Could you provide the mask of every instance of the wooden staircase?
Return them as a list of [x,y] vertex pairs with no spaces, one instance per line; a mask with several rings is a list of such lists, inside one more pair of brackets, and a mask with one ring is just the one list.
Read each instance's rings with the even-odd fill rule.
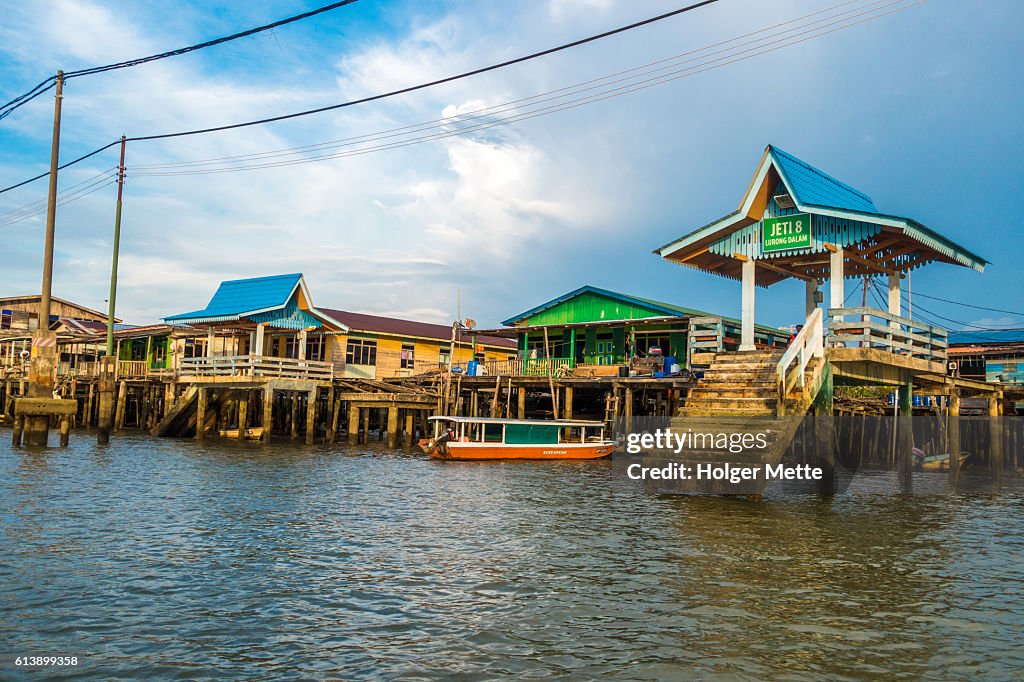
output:
[[[831,374],[824,353],[821,309],[817,309],[807,318],[807,324],[786,349],[718,353],[696,386],[691,391],[671,424],[674,431],[706,432],[724,434],[764,434],[769,447],[737,453],[724,452],[720,449],[692,450],[687,453],[689,462],[728,463],[748,465],[777,464],[781,461],[822,386]],[[699,484],[693,480],[675,485],[677,492],[733,494],[726,483]]]
[[686,417],[716,416],[739,416],[762,417],[776,415],[779,396],[777,366],[784,353],[780,351],[729,352],[716,354],[710,366],[695,388],[691,390],[684,404],[679,410],[678,415]]
[[[195,436],[198,407],[198,389],[194,386],[190,386],[184,395],[178,398],[152,432],[155,436]],[[209,431],[215,428],[220,405],[223,399],[214,398],[207,407],[205,429]]]

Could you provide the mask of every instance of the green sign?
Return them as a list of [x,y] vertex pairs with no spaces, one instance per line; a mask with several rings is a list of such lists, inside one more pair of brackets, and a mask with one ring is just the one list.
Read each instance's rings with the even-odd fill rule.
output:
[[812,219],[811,214],[805,213],[763,219],[762,231],[762,249],[764,253],[810,248],[812,244]]

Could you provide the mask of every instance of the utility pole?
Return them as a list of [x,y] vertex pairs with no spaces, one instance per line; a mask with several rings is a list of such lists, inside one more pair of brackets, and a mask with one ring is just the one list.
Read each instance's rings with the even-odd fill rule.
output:
[[122,134],[120,146],[120,158],[117,179],[117,191],[112,256],[107,327],[107,355],[111,357],[114,353],[114,340],[113,336],[115,315],[115,307],[117,288],[118,263],[123,191],[125,172],[125,158],[126,136]]
[[122,134],[121,141],[117,181],[118,185],[115,216],[107,324],[106,353],[100,362],[100,373],[98,378],[99,400],[99,411],[97,425],[97,442],[101,444],[107,443],[113,426],[117,362],[113,332],[115,315],[118,265],[123,189],[125,174],[125,155],[126,137]]
[[56,78],[55,103],[51,149],[45,240],[42,285],[39,320],[40,330],[48,330],[51,304],[52,278],[55,224],[56,199],[58,180],[60,128],[61,124],[62,91],[64,78],[62,69],[57,71]]
[[[23,421],[25,443],[34,446],[46,446],[51,417],[59,408],[53,394],[55,368],[57,359],[56,334],[50,331],[50,321],[57,185],[58,179],[62,94],[64,75],[59,69],[55,78],[55,104],[52,136],[43,267],[38,327],[33,335],[27,392],[28,398],[15,405],[16,415]],[[62,424],[62,446],[66,443]]]

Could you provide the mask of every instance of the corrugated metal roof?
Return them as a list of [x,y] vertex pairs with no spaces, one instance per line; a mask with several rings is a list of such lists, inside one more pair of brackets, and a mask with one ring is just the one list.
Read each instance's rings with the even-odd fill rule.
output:
[[1024,343],[1024,328],[1017,329],[989,330],[958,330],[949,332],[948,343],[952,345],[972,345],[1018,343]]
[[[719,317],[725,320],[739,324],[739,320],[695,309],[680,306],[651,299],[637,297],[622,293],[596,287],[590,285],[586,285],[575,290],[551,300],[501,323],[506,326],[510,326],[537,313],[560,304],[584,293],[593,293],[622,301],[626,303],[634,304],[638,303],[663,313],[668,316],[691,317]],[[758,324],[757,328],[767,330],[776,331],[776,329]],[[609,322],[618,322],[624,320],[609,320]]]
[[817,168],[770,144],[769,151],[778,169],[795,195],[799,203],[875,213],[878,211],[871,198],[864,193],[838,180]]
[[[322,312],[346,326],[353,332],[372,332],[403,336],[428,338],[442,340],[451,340],[451,326],[345,311],[334,309],[320,308]],[[515,347],[515,342],[505,338],[478,336],[477,343],[506,347]],[[473,332],[462,332],[462,341]]]
[[[780,149],[770,144],[741,203],[741,209],[661,247],[654,253],[686,265],[724,276],[738,278],[738,267],[729,271],[718,267],[710,269],[692,251],[704,246],[715,256],[730,256],[738,250],[749,257],[763,257],[757,234],[761,221],[743,214],[744,208],[761,188],[760,182],[768,181],[768,170],[773,167],[793,196],[797,207],[787,212],[800,211],[814,213],[817,219],[845,221],[847,225],[860,225],[861,233],[850,237],[869,238],[871,232],[883,228],[897,230],[950,261],[982,272],[988,261],[913,219],[879,212],[869,196]],[[919,253],[905,254],[897,265],[919,267],[936,258],[921,259]],[[736,240],[742,241],[745,235],[752,237],[746,250]],[[764,216],[771,216],[775,202],[770,200]],[[873,224],[877,228],[865,229],[865,224]],[[785,277],[774,275],[776,281]],[[770,257],[780,257],[777,252]]]
[[221,283],[211,300],[204,309],[162,318],[166,321],[229,321],[237,319],[245,313],[284,306],[302,277],[301,273],[294,273],[255,278],[225,281]]

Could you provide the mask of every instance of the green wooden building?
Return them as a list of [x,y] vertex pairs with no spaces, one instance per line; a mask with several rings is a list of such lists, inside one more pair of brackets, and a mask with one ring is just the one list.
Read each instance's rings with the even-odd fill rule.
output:
[[[656,346],[667,356],[674,356],[682,366],[695,349],[690,333],[691,327],[711,330],[718,341],[708,343],[707,351],[727,349],[738,344],[740,321],[690,308],[621,293],[587,285],[505,320],[505,328],[487,332],[517,339],[520,357],[524,360],[550,358],[566,366],[623,364],[631,358],[645,356]],[[783,346],[789,337],[789,332],[758,325],[758,340],[762,345]]]

